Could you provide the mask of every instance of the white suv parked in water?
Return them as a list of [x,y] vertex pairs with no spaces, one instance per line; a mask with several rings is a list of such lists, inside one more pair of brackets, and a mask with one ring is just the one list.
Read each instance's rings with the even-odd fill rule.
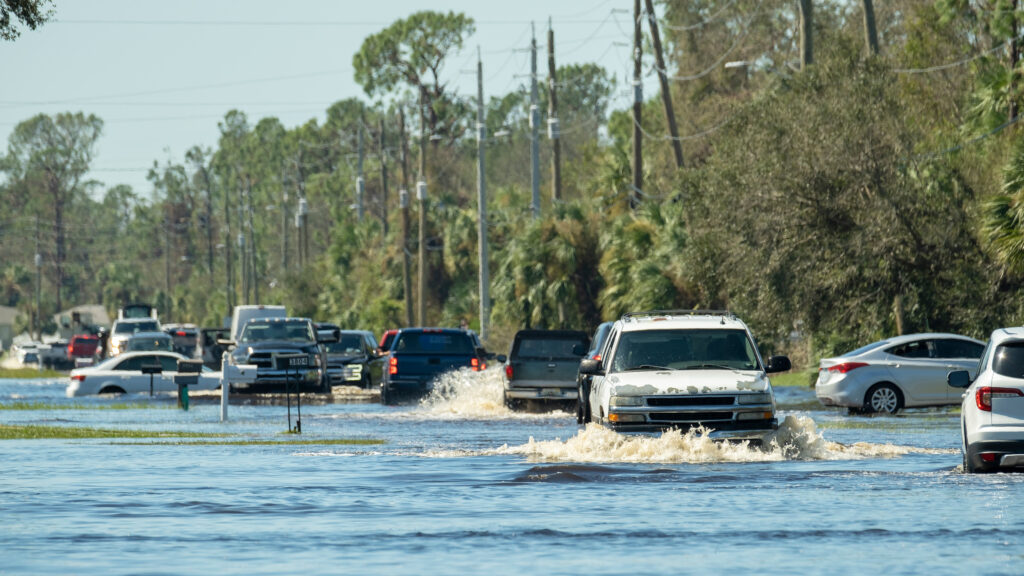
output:
[[729,312],[689,311],[628,313],[614,324],[600,354],[600,360],[582,360],[579,373],[594,376],[587,401],[594,421],[621,431],[653,431],[677,428],[705,427],[712,438],[760,441],[778,427],[774,395],[767,373],[790,370],[790,360],[784,356],[771,357],[765,365],[746,325]]
[[993,332],[977,368],[977,376],[972,382],[968,370],[951,371],[947,376],[949,385],[955,388],[965,388],[961,413],[961,424],[964,470],[968,472],[988,472],[1003,469],[1024,469],[1024,328],[1002,328]]

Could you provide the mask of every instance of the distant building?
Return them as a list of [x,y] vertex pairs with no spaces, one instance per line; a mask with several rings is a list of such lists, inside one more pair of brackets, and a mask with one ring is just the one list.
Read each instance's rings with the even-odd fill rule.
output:
[[0,306],[0,344],[3,350],[9,350],[13,344],[14,328],[15,322],[19,312],[15,307]]

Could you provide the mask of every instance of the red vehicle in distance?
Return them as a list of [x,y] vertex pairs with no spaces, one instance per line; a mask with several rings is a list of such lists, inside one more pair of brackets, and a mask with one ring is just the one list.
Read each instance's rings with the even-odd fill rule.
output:
[[97,355],[100,341],[99,336],[83,334],[72,336],[67,346],[67,359],[73,362],[77,359],[94,359]]

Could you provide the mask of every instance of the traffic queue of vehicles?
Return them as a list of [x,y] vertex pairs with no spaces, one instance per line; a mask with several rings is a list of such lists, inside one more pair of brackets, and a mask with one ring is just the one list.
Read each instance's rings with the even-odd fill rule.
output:
[[[653,311],[624,314],[618,321],[602,323],[592,336],[573,330],[521,330],[514,336],[508,356],[487,353],[475,332],[462,328],[410,328],[386,331],[378,342],[373,333],[288,316],[284,306],[238,306],[229,329],[199,329],[192,325],[160,325],[152,313],[118,314],[107,347],[112,357],[94,366],[74,369],[67,395],[143,392],[152,384],[157,391],[171,390],[177,360],[202,357],[206,365],[199,386],[213,389],[225,382],[238,392],[284,391],[293,383],[300,391],[329,392],[335,384],[379,389],[383,405],[421,398],[430,392],[439,376],[457,369],[484,370],[491,359],[503,365],[503,400],[509,410],[575,408],[578,424],[595,422],[623,432],[703,428],[710,437],[759,442],[778,427],[777,408],[769,374],[791,370],[787,356],[763,358],[748,327],[736,315],[721,311]],[[1024,469],[1024,328],[1006,328],[994,331],[988,342],[948,333],[913,334],[880,340],[836,357],[821,359],[814,391],[822,405],[847,408],[851,414],[897,414],[902,409],[961,404],[961,433],[964,470],[971,472]],[[70,358],[95,358],[102,346],[97,336],[77,335],[59,348]],[[46,348],[24,344],[16,353],[29,362],[47,353]],[[163,366],[158,379],[140,372],[141,364]]]

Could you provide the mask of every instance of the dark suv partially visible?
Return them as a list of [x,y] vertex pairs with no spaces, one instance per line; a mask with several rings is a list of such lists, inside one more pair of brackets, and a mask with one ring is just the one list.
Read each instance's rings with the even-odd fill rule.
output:
[[368,389],[379,385],[383,376],[385,360],[371,335],[365,332],[350,330],[340,330],[337,342],[328,342],[323,345],[327,354],[327,374],[331,385],[353,385]]

